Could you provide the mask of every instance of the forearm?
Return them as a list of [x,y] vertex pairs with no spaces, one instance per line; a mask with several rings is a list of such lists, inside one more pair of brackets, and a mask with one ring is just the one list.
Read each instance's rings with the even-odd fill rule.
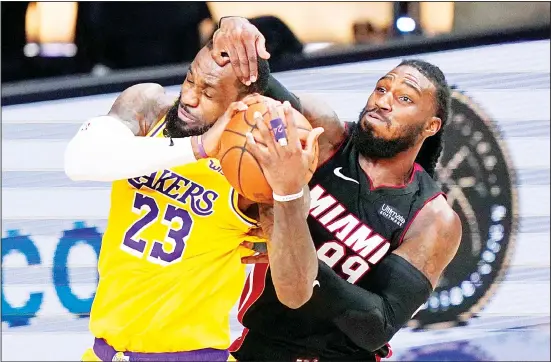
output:
[[[329,319],[358,346],[370,351],[374,351],[389,341],[411,318],[414,313],[428,298],[432,290],[430,283],[420,272],[399,256],[389,255],[376,267],[372,271],[370,289],[366,290],[345,281],[321,261],[317,278],[320,284],[320,288],[315,288],[309,307],[322,313],[324,317]],[[326,300],[335,301],[329,305]]]
[[264,95],[279,101],[282,102],[288,101],[292,107],[302,113],[303,109],[300,100],[296,95],[291,92],[276,79],[270,74],[268,82],[268,86],[266,90]]
[[318,261],[315,247],[311,237],[304,212],[304,200],[300,199],[287,202],[274,202],[274,223],[271,238],[268,243],[268,253],[270,260],[271,275],[278,298],[282,303],[291,308],[298,308],[308,301],[312,294],[313,283],[316,277],[318,269]]
[[66,174],[73,180],[79,180],[102,181],[106,182],[142,176],[161,170],[196,161],[190,138],[174,139],[171,146],[171,140],[165,138],[147,137],[137,137],[123,124],[116,120],[105,117],[100,117],[90,121],[88,127],[83,127],[79,132],[69,143],[66,149],[64,164]]

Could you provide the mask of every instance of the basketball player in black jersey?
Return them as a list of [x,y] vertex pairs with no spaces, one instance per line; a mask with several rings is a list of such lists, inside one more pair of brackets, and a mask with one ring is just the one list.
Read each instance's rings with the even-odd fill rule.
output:
[[252,148],[277,199],[273,207],[273,226],[261,207],[262,226],[269,237],[268,247],[269,265],[252,256],[244,262],[256,263],[243,292],[237,317],[246,328],[232,346],[233,356],[240,361],[265,360],[296,361],[363,361],[376,360],[387,355],[386,344],[426,300],[457,251],[461,237],[461,223],[434,179],[436,164],[442,148],[442,133],[449,114],[450,93],[443,73],[435,66],[424,61],[407,60],[379,79],[356,123],[342,124],[332,110],[312,98],[300,97],[302,111],[314,127],[323,127],[324,132],[319,138],[319,166],[309,184],[311,198],[308,218],[304,217],[304,198],[301,192],[312,153],[311,149],[303,150],[298,140],[291,113],[287,109],[281,116],[287,124],[286,142],[277,143],[261,116],[257,122],[263,138],[255,140],[249,135]]

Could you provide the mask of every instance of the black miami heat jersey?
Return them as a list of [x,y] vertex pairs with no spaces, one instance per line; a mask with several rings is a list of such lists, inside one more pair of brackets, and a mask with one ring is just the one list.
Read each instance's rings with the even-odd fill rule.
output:
[[[399,246],[409,226],[417,214],[426,203],[442,193],[440,186],[416,163],[409,182],[402,186],[381,186],[374,188],[369,177],[360,167],[358,151],[351,140],[350,135],[357,124],[348,122],[346,138],[330,159],[318,168],[309,184],[311,192],[311,201],[308,225],[320,259],[342,278],[364,289],[378,291],[375,278],[370,278],[370,273],[383,258]],[[312,309],[308,303],[297,309],[289,309],[278,301],[267,264],[256,264],[249,276],[239,304],[238,318],[245,327],[243,335],[234,342],[230,350],[238,360],[324,361],[351,360],[375,360],[374,355],[356,346],[328,320],[324,318],[323,311]],[[320,273],[328,269],[320,268]]]

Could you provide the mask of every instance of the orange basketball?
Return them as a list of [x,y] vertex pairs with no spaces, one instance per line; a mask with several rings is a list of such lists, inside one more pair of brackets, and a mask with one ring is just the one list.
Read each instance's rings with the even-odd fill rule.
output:
[[[225,130],[221,139],[220,160],[223,173],[231,185],[240,194],[250,200],[262,203],[273,203],[272,190],[265,178],[260,165],[251,152],[248,146],[248,141],[246,137],[246,132],[251,132],[256,139],[259,139],[261,133],[257,129],[253,114],[257,111],[261,112],[266,120],[270,120],[270,115],[264,103],[258,103],[248,107],[247,111],[242,111],[236,114],[231,120]],[[304,116],[297,111],[293,109],[300,139],[304,148],[309,132],[312,128]],[[311,178],[317,166],[318,160],[318,144],[316,143],[314,147],[315,156],[309,168],[309,172],[305,181],[307,183]]]

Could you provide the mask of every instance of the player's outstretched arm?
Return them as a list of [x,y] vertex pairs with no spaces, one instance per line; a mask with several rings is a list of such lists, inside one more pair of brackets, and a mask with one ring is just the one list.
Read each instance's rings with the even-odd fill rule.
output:
[[176,140],[172,146],[169,139],[144,137],[165,114],[174,101],[167,96],[163,88],[157,84],[139,84],[130,87],[121,93],[115,101],[107,115],[93,118],[85,122],[67,146],[65,153],[64,167],[66,173],[71,180],[112,181],[144,175],[164,168],[195,161],[190,139]]
[[201,136],[202,143],[197,136],[192,137],[173,139],[154,137],[145,137],[175,102],[175,98],[166,95],[164,90],[159,84],[138,84],[122,92],[113,105],[107,116],[101,116],[88,120],[68,144],[65,154],[65,172],[72,180],[111,181],[141,176],[165,169],[183,165],[204,157],[216,157],[220,136],[225,126],[236,112],[247,109],[247,105],[258,101],[260,95],[252,95],[241,101],[232,103],[212,128]]
[[[460,219],[447,203],[443,197],[439,196],[425,206],[414,220],[406,234],[403,242],[392,254],[385,257],[371,272],[370,278],[375,282],[369,291],[348,283],[321,261],[318,276],[320,287],[315,289],[311,301],[311,308],[324,310],[327,316],[357,345],[367,350],[374,351],[389,341],[399,329],[405,325],[419,308],[428,298],[441,275],[456,253],[461,239],[461,226]],[[337,301],[329,305],[326,300]]]

